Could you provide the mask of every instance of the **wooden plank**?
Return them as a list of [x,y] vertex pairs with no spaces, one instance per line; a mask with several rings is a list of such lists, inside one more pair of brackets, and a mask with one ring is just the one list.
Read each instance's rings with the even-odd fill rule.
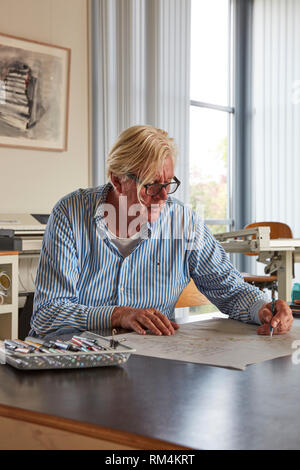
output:
[[0,256],[6,256],[17,255],[20,253],[16,251],[0,251]]
[[[3,418],[8,419],[9,426],[15,436],[16,442],[21,442],[29,432],[26,445],[38,445],[38,440],[37,436],[43,436],[42,441],[44,445],[48,445],[50,441],[54,445],[59,445],[59,440],[53,441],[55,433],[59,430],[67,432],[62,436],[65,440],[64,442],[70,445],[71,439],[70,432],[74,435],[74,443],[81,442],[76,439],[83,436],[99,440],[99,446],[105,445],[110,447],[96,447],[103,449],[129,449],[142,450],[147,449],[166,450],[187,449],[174,444],[151,438],[134,434],[77,421],[22,409],[4,405],[0,405],[0,443],[5,433],[4,422]],[[86,445],[95,444],[95,442],[85,440]],[[19,433],[19,438],[14,434]],[[35,425],[30,428],[29,424]]]

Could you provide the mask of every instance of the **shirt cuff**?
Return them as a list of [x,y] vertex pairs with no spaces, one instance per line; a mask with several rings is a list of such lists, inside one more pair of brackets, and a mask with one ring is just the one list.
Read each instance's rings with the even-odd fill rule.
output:
[[250,306],[250,312],[251,322],[255,323],[260,325],[261,324],[258,313],[261,307],[267,303],[268,303],[268,299],[266,298],[264,299],[260,299]]
[[106,306],[102,307],[89,307],[89,309],[87,317],[87,329],[90,331],[102,329],[106,329],[111,327],[111,316],[115,307],[116,306]]

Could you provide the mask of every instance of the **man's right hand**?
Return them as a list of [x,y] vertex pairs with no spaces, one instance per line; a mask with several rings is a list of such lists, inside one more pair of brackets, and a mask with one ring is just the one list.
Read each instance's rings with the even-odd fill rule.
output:
[[146,334],[146,330],[149,330],[152,334],[159,335],[173,335],[179,327],[179,325],[171,321],[163,314],[157,310],[152,308],[144,309],[139,309],[125,306],[123,307],[115,307],[111,319],[111,327],[113,328],[120,327],[125,329],[132,330],[140,334]]

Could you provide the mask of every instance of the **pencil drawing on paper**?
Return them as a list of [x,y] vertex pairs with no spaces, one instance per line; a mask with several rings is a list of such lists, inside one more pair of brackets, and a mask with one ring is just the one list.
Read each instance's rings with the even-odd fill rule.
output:
[[270,337],[257,335],[257,325],[244,323],[236,320],[219,318],[180,325],[174,336],[139,335],[135,333],[127,333],[121,336],[128,341],[127,345],[135,349],[135,354],[216,366],[221,367],[227,367],[240,370],[245,370],[247,365],[261,362],[275,358],[290,355],[293,351],[291,346],[293,341],[300,338],[300,327],[294,326],[292,331],[285,335],[279,335],[270,341]]
[[64,146],[64,139],[66,131],[68,81],[69,50],[35,43],[31,49],[32,42],[0,35],[0,144],[6,145],[36,147],[49,147],[55,149],[62,150]]

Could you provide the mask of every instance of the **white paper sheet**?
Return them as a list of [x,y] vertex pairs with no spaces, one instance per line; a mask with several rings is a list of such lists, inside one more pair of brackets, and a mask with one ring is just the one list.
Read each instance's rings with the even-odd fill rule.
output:
[[181,361],[245,370],[247,365],[261,362],[283,356],[291,355],[295,351],[292,346],[294,340],[300,340],[300,326],[293,326],[290,332],[284,335],[263,336],[256,333],[257,325],[247,324],[234,320],[221,318],[181,325],[174,335],[170,336],[140,335],[134,332],[119,336],[126,339],[126,344],[137,350],[134,354]]

